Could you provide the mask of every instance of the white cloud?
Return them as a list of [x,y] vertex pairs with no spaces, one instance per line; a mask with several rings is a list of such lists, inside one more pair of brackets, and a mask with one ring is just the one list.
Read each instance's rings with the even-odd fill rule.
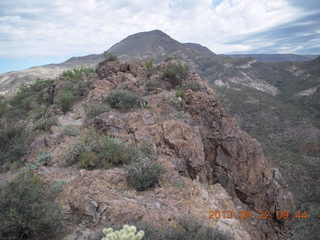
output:
[[197,42],[207,46],[214,52],[220,53],[252,49],[252,46],[237,44],[231,45],[225,43],[246,34],[264,31],[281,24],[289,22],[303,15],[304,13],[288,4],[287,0],[225,0],[215,6],[212,0],[185,1],[179,0],[148,1],[144,0],[60,0],[43,2],[35,0],[4,0],[0,5],[4,10],[0,10],[0,57],[12,57],[71,56],[92,53],[100,53],[125,37],[136,32],[160,29],[179,41],[186,42]]

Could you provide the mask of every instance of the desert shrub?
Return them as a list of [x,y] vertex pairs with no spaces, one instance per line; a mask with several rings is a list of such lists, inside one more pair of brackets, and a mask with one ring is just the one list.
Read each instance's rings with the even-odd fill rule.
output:
[[69,70],[63,72],[62,75],[66,80],[76,82],[81,82],[89,79],[93,79],[96,75],[95,74],[95,70],[92,68],[83,67],[79,68],[76,68]]
[[127,174],[127,179],[130,184],[135,187],[135,189],[139,191],[143,191],[154,187],[160,178],[160,177],[164,172],[164,168],[159,164],[146,158],[140,160],[131,162],[126,168]]
[[169,63],[164,69],[164,73],[163,77],[166,79],[168,79],[171,84],[175,87],[181,85],[182,81],[186,79],[188,73],[189,67],[180,63]]
[[42,166],[46,165],[48,161],[52,159],[52,154],[49,152],[43,152],[45,153],[41,153],[37,156],[36,161],[36,163],[41,166]]
[[78,127],[70,125],[66,125],[62,127],[61,131],[64,135],[71,136],[76,136],[80,134],[80,129]]
[[194,219],[194,217],[187,215],[180,217],[177,221],[178,225],[177,226],[179,227],[170,227],[165,231],[165,235],[164,239],[171,240],[195,240],[193,239],[202,240],[226,240],[231,239],[228,235],[218,230],[205,225],[203,222]]
[[4,96],[1,96],[0,94],[0,118],[9,111],[9,110],[8,106],[7,101]]
[[139,99],[139,97],[133,93],[129,91],[123,90],[118,90],[120,91],[111,92],[107,97],[105,101],[113,108],[121,110],[128,110],[133,108],[138,105]]
[[185,94],[183,90],[179,89],[177,89],[175,94],[177,98],[183,99],[184,98],[184,94]]
[[71,109],[73,105],[77,99],[77,98],[73,92],[74,91],[69,90],[65,90],[60,94],[58,102],[62,109],[65,113],[71,110]]
[[59,181],[55,181],[51,183],[49,189],[50,193],[54,194],[55,195],[63,191],[64,188],[67,183],[68,182],[66,182],[62,180],[57,180]]
[[32,109],[34,103],[43,104],[41,103],[46,103],[48,104],[47,98],[45,96],[46,90],[49,85],[50,81],[48,80],[44,80],[38,79],[36,82],[28,86],[24,85],[21,86],[19,90],[9,101],[9,102],[13,109],[18,109],[24,113],[26,113]]
[[79,168],[81,168],[89,170],[93,169],[101,165],[100,160],[101,162],[101,159],[99,155],[95,152],[91,151],[83,151],[85,152],[81,152],[77,160],[76,166]]
[[50,116],[49,114],[46,114],[35,122],[33,128],[35,130],[42,130],[46,131],[51,129],[50,128],[53,126],[56,126],[58,123],[58,118],[54,116]]
[[68,166],[76,164],[79,159],[79,157],[81,153],[87,151],[85,150],[89,149],[89,148],[85,146],[82,139],[81,139],[77,141],[68,146],[68,147],[65,154],[65,159],[66,163]]
[[113,166],[117,166],[130,163],[138,157],[138,153],[135,149],[135,148],[129,145],[130,144],[123,143],[117,139],[113,138],[110,138],[106,136],[101,136],[100,139],[100,151],[102,155],[105,159],[107,163],[112,165]]
[[80,168],[84,168],[89,170],[97,168],[101,168],[106,169],[116,166],[120,166],[124,164],[127,164],[139,158],[139,151],[137,150],[128,143],[124,143],[119,140],[115,138],[111,138],[103,135],[99,135],[92,130],[90,130],[87,134],[83,136],[75,143],[70,146],[67,152],[66,161],[70,164],[76,164]]
[[145,65],[146,69],[146,75],[148,79],[150,77],[154,74],[155,70],[153,64],[154,59],[149,59],[151,60],[146,61]]
[[118,61],[118,57],[107,51],[104,52],[104,57],[106,61]]
[[146,158],[147,158],[152,161],[155,161],[157,158],[157,154],[155,150],[152,146],[152,145],[145,142],[143,142],[139,148],[139,150],[141,157]]
[[90,68],[76,68],[71,70],[68,70],[62,73],[62,77],[64,78],[64,84],[60,90],[58,97],[57,104],[61,107],[64,112],[70,111],[75,102],[79,101],[82,98],[86,96],[89,91],[89,86],[93,81],[96,75],[94,69]]
[[166,57],[164,61],[167,62],[177,59],[175,56],[170,56]]
[[183,87],[184,90],[188,90],[189,89],[196,92],[196,91],[200,91],[201,89],[201,88],[200,84],[195,81],[193,81],[187,84]]
[[104,103],[92,103],[94,104],[86,105],[85,108],[86,116],[86,120],[92,119],[93,118],[105,112],[107,112],[111,111],[111,107],[108,104]]
[[[196,220],[191,215],[187,215],[180,217],[176,220],[174,225],[166,225],[162,227],[157,226],[152,224],[138,221],[129,221],[128,224],[133,225],[138,229],[143,231],[144,235],[143,240],[196,240],[228,240],[232,239],[229,235],[214,228],[207,226],[203,222]],[[123,224],[115,223],[109,223],[105,225],[109,228],[110,227],[116,230],[121,230]],[[98,240],[105,236],[101,234],[101,235],[96,238]]]
[[56,235],[61,230],[60,225],[59,209],[56,205],[46,199],[47,194],[43,183],[39,178],[28,172],[20,175],[15,179],[0,189],[0,239],[6,240],[25,239],[47,239]]
[[148,80],[150,81],[147,81],[145,85],[147,92],[151,92],[155,90],[159,87],[159,84],[154,81]]
[[18,160],[24,156],[28,151],[28,134],[26,130],[24,125],[17,126],[15,125],[4,126],[6,127],[0,129],[0,165],[2,165],[6,163],[11,163]]
[[37,157],[35,161],[32,163],[27,164],[27,169],[30,170],[34,170],[38,169],[38,167],[47,165],[47,162],[52,159],[52,154],[49,152],[43,152],[45,153],[40,153]]

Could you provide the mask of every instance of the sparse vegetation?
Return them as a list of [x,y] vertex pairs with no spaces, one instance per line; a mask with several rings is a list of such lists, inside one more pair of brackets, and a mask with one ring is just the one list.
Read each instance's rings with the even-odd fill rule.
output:
[[183,85],[183,90],[187,90],[189,89],[196,92],[196,91],[200,91],[201,90],[201,86],[195,81],[191,81],[193,82],[187,83],[184,87]]
[[176,92],[176,98],[179,99],[183,99],[184,97],[184,91],[180,89],[177,89]]
[[62,180],[57,180],[59,181],[55,181],[50,184],[49,192],[50,191],[53,195],[54,193],[54,195],[59,193],[63,191],[64,188],[67,183],[68,182],[66,182]]
[[128,174],[127,175],[127,179],[130,184],[135,187],[135,189],[139,191],[143,191],[154,187],[159,180],[161,175],[165,172],[162,166],[154,161],[151,160],[147,158],[143,158],[145,159],[140,159],[129,164],[129,165],[126,169]]
[[37,120],[34,124],[33,129],[36,130],[41,130],[45,131],[50,130],[50,129],[52,126],[56,126],[58,124],[58,120],[57,117],[53,116],[50,116],[50,114],[45,114],[44,116]]
[[85,106],[86,118],[87,121],[103,113],[111,111],[111,106],[105,103],[94,103]]
[[0,192],[0,238],[4,240],[33,239],[43,239],[52,237],[61,231],[61,227],[58,207],[53,203],[46,199],[47,195],[45,187],[43,183],[40,179],[29,172],[27,172],[20,175],[11,182],[6,185],[1,187]]
[[[149,223],[133,221],[128,223],[130,225],[134,225],[138,229],[144,231],[144,236],[142,240],[196,240],[228,240],[232,239],[228,234],[221,231],[215,228],[210,227],[200,221],[195,219],[192,215],[184,215],[177,218],[179,219],[173,221],[172,225],[165,225],[161,227]],[[110,223],[106,227],[111,227],[116,230],[121,230],[122,224]],[[100,240],[104,235],[101,234],[101,237],[96,240]]]
[[146,74],[147,78],[149,78],[153,75],[155,70],[153,64],[154,59],[149,59],[151,60],[146,61],[145,65],[146,67]]
[[182,81],[186,79],[189,69],[189,67],[180,63],[170,63],[165,67],[163,76],[166,80],[167,78],[169,81],[174,87],[179,86],[181,85]]
[[167,230],[165,234],[165,239],[172,240],[191,240],[195,239],[200,240],[227,240],[231,239],[227,234],[220,231],[216,229],[210,227],[204,224],[201,221],[194,219],[194,217],[190,215],[186,215],[181,217],[177,220],[177,222],[179,227],[172,227]]
[[76,164],[80,168],[84,168],[89,170],[97,168],[101,168],[106,169],[117,166],[120,166],[124,164],[127,164],[138,158],[139,152],[133,147],[127,143],[123,143],[119,140],[115,138],[110,138],[106,136],[97,134],[93,128],[85,134],[76,142],[69,147],[67,153],[66,159],[69,164]]
[[166,57],[164,61],[167,62],[177,59],[177,57],[173,56],[169,56],[167,57]]
[[105,101],[108,104],[113,108],[120,110],[128,110],[138,106],[139,98],[137,95],[129,91],[123,90],[119,90],[117,91],[111,92],[107,97]]
[[56,103],[61,107],[64,112],[70,111],[73,105],[82,98],[86,96],[89,90],[89,87],[96,75],[94,69],[90,68],[75,68],[77,69],[68,70],[62,73],[63,81],[64,79],[64,84],[57,94],[57,99]]
[[69,90],[66,90],[62,92],[59,97],[58,102],[62,109],[65,113],[71,110],[72,107],[75,102],[76,102],[77,98],[73,91]]
[[0,165],[9,164],[10,164],[18,160],[24,156],[28,151],[28,145],[29,141],[28,133],[26,130],[25,125],[21,124],[23,125],[13,125],[5,126],[2,128],[0,128]]
[[104,57],[106,61],[118,61],[118,57],[107,51],[104,52]]

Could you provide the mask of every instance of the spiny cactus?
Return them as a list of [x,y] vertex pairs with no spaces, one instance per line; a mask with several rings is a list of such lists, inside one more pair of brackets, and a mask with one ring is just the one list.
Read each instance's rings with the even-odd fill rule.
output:
[[100,240],[140,240],[143,238],[144,234],[144,232],[143,231],[139,231],[136,235],[137,230],[135,226],[124,225],[122,230],[116,231],[114,232],[112,228],[105,228],[104,227],[103,232],[106,236]]

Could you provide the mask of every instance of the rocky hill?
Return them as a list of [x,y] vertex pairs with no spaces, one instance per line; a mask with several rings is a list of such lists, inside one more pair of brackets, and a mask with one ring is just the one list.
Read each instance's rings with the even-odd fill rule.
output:
[[[1,127],[0,136],[4,136],[8,145],[1,146],[1,183],[14,178],[18,173],[28,169],[55,193],[50,199],[58,204],[63,214],[64,228],[51,239],[97,239],[102,226],[135,222],[149,234],[149,239],[175,239],[172,234],[187,234],[194,234],[194,239],[277,239],[290,232],[295,217],[292,197],[279,171],[265,158],[260,144],[240,128],[234,119],[225,112],[213,88],[196,74],[191,72],[180,62],[172,60],[156,65],[146,62],[126,63],[106,61],[99,63],[95,72],[88,69],[66,72],[59,78],[53,81],[41,81],[23,89],[13,98],[2,98]],[[210,220],[210,211],[228,211],[232,215]],[[11,228],[0,228],[0,234],[3,239],[20,231],[10,232]],[[286,220],[275,216],[278,211],[287,211],[291,213]],[[38,230],[26,227],[26,237],[32,237]],[[200,227],[192,229],[190,224],[194,221],[201,221]],[[12,216],[2,209],[3,222]],[[24,152],[15,148],[16,144],[28,146]],[[17,129],[23,125],[21,131],[8,134],[8,129]],[[257,219],[262,215],[260,211],[269,211],[265,219]],[[145,228],[145,223],[153,223],[153,230]],[[246,210],[253,216],[243,215]],[[19,195],[18,199],[30,196]],[[32,207],[25,214],[32,212]]]
[[[320,156],[319,150],[320,142],[320,107],[319,58],[304,62],[288,62],[266,63],[250,58],[233,58],[226,56],[216,55],[206,48],[200,45],[189,43],[183,44],[176,41],[161,31],[156,30],[150,32],[138,33],[128,37],[107,50],[116,55],[123,61],[133,61],[154,59],[154,62],[160,62],[167,59],[174,58],[179,59],[186,63],[198,74],[215,88],[217,93],[226,109],[226,112],[235,118],[241,127],[260,142],[267,158],[280,168],[288,183],[299,209],[308,209],[311,216],[307,221],[297,221],[295,239],[313,239],[318,228],[316,219],[320,204],[319,164]],[[102,54],[73,58],[60,65],[64,69],[59,69],[59,73],[64,70],[76,66],[81,66],[82,63],[95,65],[102,60]],[[16,88],[22,83],[19,79],[19,73],[10,73],[13,77],[8,78],[3,73],[0,77],[5,76],[2,80],[6,84],[0,84],[0,91],[5,91]],[[156,83],[151,81],[148,88],[153,89]],[[293,55],[285,56],[280,55],[276,57],[288,59]],[[57,72],[48,74],[53,77],[59,75]]]

